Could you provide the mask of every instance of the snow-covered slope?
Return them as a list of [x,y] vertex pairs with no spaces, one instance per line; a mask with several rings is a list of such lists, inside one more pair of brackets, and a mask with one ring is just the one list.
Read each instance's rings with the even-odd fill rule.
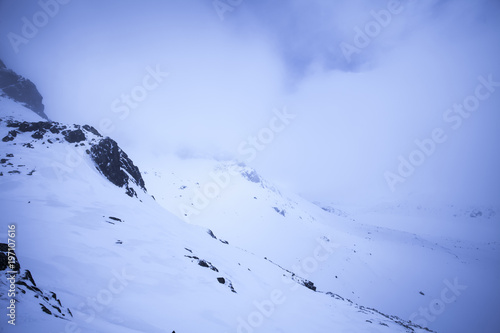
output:
[[[286,228],[278,228],[272,220],[273,230],[265,229],[247,236],[254,238],[254,242],[240,243],[238,232],[224,234],[225,239],[202,227],[188,224],[158,204],[145,190],[134,171],[133,165],[118,148],[109,149],[108,154],[119,156],[103,166],[99,164],[101,155],[92,152],[104,139],[89,126],[67,125],[49,122],[22,122],[11,117],[23,118],[31,111],[18,108],[16,116],[7,112],[0,122],[0,156],[2,160],[0,182],[0,199],[2,203],[2,243],[7,242],[9,226],[15,225],[15,252],[22,269],[17,274],[15,328],[4,319],[0,323],[2,331],[43,332],[198,332],[414,332],[423,331],[402,321],[349,301],[332,289],[317,288],[308,275],[290,268],[289,252],[317,264],[328,261],[337,248],[335,242],[323,232],[326,227],[312,224],[312,218],[304,211],[291,207],[286,200],[277,202],[270,212],[277,217],[295,216],[299,221]],[[0,299],[3,305],[9,304],[7,277],[11,274],[5,269],[0,284]],[[126,184],[114,183],[110,170],[126,176]],[[300,234],[310,228],[317,239],[301,238]],[[1,110],[11,110],[10,101],[3,98]],[[292,240],[297,242],[298,251],[289,245]],[[273,193],[280,193],[273,187],[264,187]],[[244,218],[248,212],[242,209],[240,217]],[[118,163],[118,168],[111,168],[112,163]],[[128,188],[134,188],[132,196]],[[276,250],[282,248],[280,256]]]
[[[495,209],[490,207],[422,206],[418,204],[392,203],[371,208],[341,207],[334,205],[315,205],[295,195],[279,190],[249,168],[235,163],[168,157],[162,163],[163,167],[143,166],[145,179],[150,191],[163,206],[188,222],[209,228],[230,243],[267,258],[287,269],[298,272],[314,283],[318,290],[331,290],[358,302],[444,332],[468,332],[473,331],[494,332],[494,327],[500,327],[500,322],[495,315],[500,306],[498,298],[490,295],[500,295],[500,287],[494,282],[500,280],[499,219]],[[328,239],[336,247],[325,261],[310,260],[318,239]],[[443,301],[441,295],[447,295],[450,284],[455,292]],[[482,308],[475,304],[486,304]]]
[[[0,198],[2,213],[0,248],[0,306],[12,315],[0,322],[0,331],[42,332],[274,332],[425,332],[423,325],[444,332],[490,331],[500,325],[496,317],[498,286],[498,221],[495,209],[459,215],[457,224],[445,220],[439,233],[433,223],[438,223],[448,215],[407,207],[402,210],[387,206],[365,209],[315,205],[266,181],[254,170],[238,163],[198,159],[180,159],[176,157],[132,160],[111,138],[104,138],[91,126],[62,124],[45,120],[18,101],[2,96],[0,102]],[[474,237],[461,237],[468,229],[476,231]],[[454,226],[462,228],[460,233],[449,233]],[[480,302],[487,302],[482,309],[475,306]],[[6,307],[14,303],[14,310]]]

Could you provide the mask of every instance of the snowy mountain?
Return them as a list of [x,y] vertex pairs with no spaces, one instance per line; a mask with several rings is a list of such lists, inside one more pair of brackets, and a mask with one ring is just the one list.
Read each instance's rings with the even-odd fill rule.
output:
[[[500,278],[498,208],[477,206],[441,205],[423,200],[387,203],[364,207],[311,203],[296,195],[279,190],[249,168],[235,163],[168,157],[162,163],[168,170],[144,167],[144,178],[150,190],[160,204],[187,222],[212,229],[218,236],[251,252],[279,263],[283,268],[298,272],[313,282],[317,289],[334,291],[354,301],[406,319],[441,332],[468,332],[475,329],[484,332],[490,332],[492,327],[498,327],[499,323],[494,314],[500,303],[493,295],[500,295],[500,289],[495,282]],[[316,264],[309,259],[316,239],[327,239],[335,244],[335,250],[326,261]],[[446,303],[440,298],[451,290],[455,291]],[[489,304],[478,308],[471,304]]]
[[[133,162],[112,138],[103,137],[92,126],[62,124],[48,120],[28,105],[23,98],[14,98],[3,90],[0,99],[0,197],[2,204],[2,238],[0,244],[0,300],[2,308],[15,316],[0,321],[1,331],[38,332],[322,332],[391,332],[468,331],[472,327],[487,333],[487,327],[499,327],[495,313],[500,301],[492,298],[484,308],[476,308],[487,293],[498,294],[498,223],[495,209],[457,216],[452,225],[442,224],[442,215],[430,212],[423,214],[411,207],[404,211],[378,208],[367,210],[330,206],[324,209],[276,186],[245,165],[206,159],[184,159],[173,156]],[[476,230],[473,238],[464,239],[448,231],[455,227]],[[436,299],[447,309],[433,308]]]
[[0,59],[0,90],[2,91],[2,95],[6,96],[30,109],[41,117],[48,120],[48,118],[44,112],[44,106],[42,102],[42,97],[33,83],[29,80],[17,74],[13,71],[7,68],[4,63]]

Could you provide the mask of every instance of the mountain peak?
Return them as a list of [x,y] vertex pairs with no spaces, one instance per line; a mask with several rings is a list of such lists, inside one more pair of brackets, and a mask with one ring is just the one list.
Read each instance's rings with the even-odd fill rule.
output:
[[36,85],[29,80],[19,75],[12,70],[7,68],[4,63],[0,59],[0,96],[5,96],[21,104],[31,110],[44,119],[50,120],[44,112],[45,107],[42,102],[43,98],[37,89]]

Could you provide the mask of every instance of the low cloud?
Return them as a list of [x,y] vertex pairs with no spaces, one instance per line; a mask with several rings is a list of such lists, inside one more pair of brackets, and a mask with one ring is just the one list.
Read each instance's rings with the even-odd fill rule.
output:
[[[434,128],[449,126],[443,120],[443,112],[473,92],[479,75],[491,75],[500,82],[498,24],[499,4],[495,1],[352,1],[341,3],[321,0],[311,1],[294,0],[278,4],[244,1],[221,18],[210,2],[107,2],[89,1],[67,3],[34,38],[14,52],[7,38],[2,38],[0,56],[6,64],[35,82],[44,96],[47,114],[56,121],[93,124],[98,129],[103,119],[110,119],[114,126],[111,135],[130,153],[155,156],[174,152],[186,156],[208,156],[238,158],[238,144],[269,124],[274,109],[284,106],[298,117],[251,162],[262,174],[314,200],[350,201],[392,199],[418,192],[452,200],[496,201],[493,189],[500,187],[500,158],[492,146],[498,139],[500,92],[492,94],[458,131],[449,131],[449,139],[393,193],[384,179],[384,172],[397,169],[399,155],[408,155],[415,147],[414,141],[429,137]],[[3,36],[22,29],[22,17],[32,17],[40,8],[35,1],[24,5],[2,1],[0,31]],[[139,90],[149,69],[158,67],[169,75],[143,98],[138,94],[126,117],[113,110],[113,102]],[[341,43],[352,45],[356,50],[347,57]]]

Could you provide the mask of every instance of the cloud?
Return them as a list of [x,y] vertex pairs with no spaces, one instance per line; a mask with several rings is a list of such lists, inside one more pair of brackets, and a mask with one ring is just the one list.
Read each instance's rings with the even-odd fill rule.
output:
[[[428,2],[427,6],[413,7],[400,14],[410,19],[407,27],[401,20],[387,27],[387,34],[378,36],[362,53],[366,63],[353,72],[350,68],[329,69],[324,64],[320,69],[305,76],[290,95],[288,105],[300,115],[287,139],[272,147],[267,160],[260,163],[259,168],[269,171],[271,176],[286,182],[294,178],[295,189],[311,197],[353,202],[363,200],[401,197],[416,192],[425,192],[445,200],[496,202],[494,191],[500,185],[497,171],[500,161],[499,156],[491,151],[494,124],[498,122],[498,92],[482,104],[478,112],[459,130],[455,131],[442,119],[445,111],[475,91],[478,76],[492,74],[500,79],[500,74],[497,60],[499,43],[496,34],[498,27],[494,17],[498,14],[498,6],[489,7],[487,1],[477,6],[466,2]],[[441,127],[450,134],[448,142],[436,148],[436,152],[392,193],[384,178],[385,171],[397,171],[399,155],[407,156],[416,148],[415,141],[428,138],[435,127]],[[299,166],[290,170],[290,165]]]
[[[498,142],[498,110],[500,92],[494,94],[455,132],[443,120],[443,112],[473,92],[479,75],[492,75],[500,81],[498,23],[499,4],[495,1],[402,1],[395,7],[388,1],[355,0],[346,2],[292,0],[277,4],[261,1],[244,1],[220,18],[210,2],[137,1],[107,2],[89,1],[68,3],[15,55],[6,38],[0,40],[1,56],[9,66],[33,80],[42,92],[49,117],[62,122],[89,123],[99,128],[105,118],[115,126],[110,134],[131,154],[181,153],[185,156],[211,156],[239,158],[238,145],[268,126],[274,109],[284,106],[298,116],[250,163],[263,174],[315,200],[329,199],[351,201],[397,197],[422,190],[441,197],[487,200],[496,197],[492,190],[500,185],[498,170],[500,158],[491,148],[493,142]],[[384,178],[384,172],[397,170],[399,155],[408,156],[415,148],[414,141],[427,138],[435,127],[444,127],[450,138],[392,193]],[[30,17],[40,9],[35,1],[26,6],[2,1],[0,32],[20,31],[23,16]],[[169,75],[125,112],[115,108],[125,95],[140,93],[150,69],[158,67]],[[348,59],[341,47],[342,42],[358,48]],[[359,30],[370,43],[360,44]]]

